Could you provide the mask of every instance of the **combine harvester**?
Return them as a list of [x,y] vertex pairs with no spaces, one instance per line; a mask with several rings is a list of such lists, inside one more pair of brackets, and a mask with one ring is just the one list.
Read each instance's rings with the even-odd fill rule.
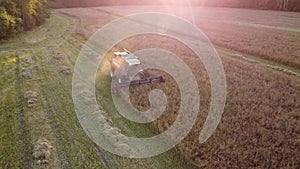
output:
[[114,52],[113,56],[110,60],[111,69],[110,72],[110,76],[115,79],[116,79],[117,83],[113,86],[112,90],[113,94],[118,95],[121,88],[135,86],[154,83],[158,83],[165,82],[165,79],[161,76],[153,76],[142,68],[141,63],[141,62],[137,56],[125,49],[124,48],[122,52]]

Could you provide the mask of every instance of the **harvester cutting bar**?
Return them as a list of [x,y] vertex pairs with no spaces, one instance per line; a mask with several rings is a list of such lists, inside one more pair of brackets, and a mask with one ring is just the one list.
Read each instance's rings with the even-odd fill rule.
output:
[[117,84],[116,86],[112,88],[112,92],[115,94],[119,94],[119,89],[125,87],[136,86],[146,84],[154,83],[158,83],[165,82],[165,79],[161,76],[156,77],[150,78],[138,80],[134,80],[130,82],[126,82]]

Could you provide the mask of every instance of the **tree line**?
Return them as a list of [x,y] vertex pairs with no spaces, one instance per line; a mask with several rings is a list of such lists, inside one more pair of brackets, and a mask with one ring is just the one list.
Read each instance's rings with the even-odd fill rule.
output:
[[[264,9],[276,10],[291,11],[300,11],[300,0],[208,0],[204,2],[204,5],[211,6],[228,7],[245,8]],[[196,1],[198,0],[193,0]]]
[[40,25],[50,16],[49,11],[46,6],[48,6],[55,8],[78,7],[86,7],[106,5],[163,5],[167,4],[180,5],[211,6],[218,7],[252,8],[257,9],[269,9],[273,10],[296,11],[300,11],[300,0],[166,0],[99,0],[48,0],[48,4],[46,0],[0,0],[0,39],[7,39],[25,30],[29,30],[35,27]]
[[249,8],[260,9],[281,10],[288,11],[300,11],[300,0],[48,0],[50,6],[55,8],[74,7],[86,7],[106,5],[164,5],[166,4],[183,5],[209,6],[222,7]]
[[0,0],[0,39],[8,39],[21,32],[24,31],[30,30],[36,26],[38,26],[42,24],[50,15],[49,11],[46,7],[46,4],[47,0]]

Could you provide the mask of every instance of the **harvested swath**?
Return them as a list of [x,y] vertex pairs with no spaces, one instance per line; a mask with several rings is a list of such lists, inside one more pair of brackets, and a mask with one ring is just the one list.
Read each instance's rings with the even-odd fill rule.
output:
[[33,91],[26,91],[24,95],[25,100],[26,99],[30,99],[37,98],[38,95],[37,92]]
[[275,70],[277,70],[285,73],[291,75],[296,76],[300,76],[300,74],[297,73],[284,68],[277,66],[268,66]]
[[31,107],[29,108],[36,106],[37,102],[37,99],[33,98],[31,100],[30,98],[27,102],[28,107]]
[[71,75],[73,72],[71,68],[66,66],[62,66],[60,72],[67,75]]
[[[111,118],[110,118],[106,112],[101,110],[102,108],[100,107],[99,109],[98,105],[94,105],[93,102],[94,98],[93,100],[92,94],[86,87],[84,84],[78,84],[74,87],[78,89],[81,97],[83,97],[85,104],[91,104],[89,107],[93,110],[94,110],[93,114],[97,115],[95,118],[96,121],[100,123],[100,128],[101,128],[106,139],[110,144],[115,145],[117,144],[117,147],[114,148],[117,148],[119,150],[124,150],[124,143],[120,143],[121,140],[126,140],[126,136],[125,138],[124,135],[121,134],[121,130],[120,129],[116,127],[112,127],[113,123]],[[129,147],[127,144],[128,149],[125,149],[125,153],[129,153],[130,151]]]
[[37,101],[37,96],[38,96],[36,92],[34,91],[27,91],[26,93],[25,91],[24,98],[27,99],[27,106],[30,108],[34,107],[35,106],[36,106],[38,99]]
[[29,64],[31,60],[29,59],[31,58],[24,58],[23,57],[22,62],[27,63]]
[[[114,145],[116,150],[125,155],[128,156],[134,151],[133,147],[130,147],[126,142],[129,140],[122,134],[120,129],[115,127],[111,127],[110,125],[105,125],[104,127],[104,131],[103,131],[105,135],[107,140],[113,145]],[[125,144],[124,142],[125,140]]]
[[31,59],[29,58],[23,58],[22,61],[22,65],[23,67],[27,67],[30,66]]
[[22,69],[22,76],[26,79],[30,79],[32,76],[31,71],[28,69]]
[[53,58],[57,60],[64,60],[65,58],[63,54],[59,52],[54,52]]
[[[93,106],[91,108],[96,112],[101,114],[101,118],[99,115],[98,119],[101,123],[102,125],[105,121],[106,122],[111,125],[113,124],[112,120],[105,111],[100,111],[103,109],[97,105],[99,104],[93,104],[94,102],[93,94],[92,93],[86,86],[87,85],[81,84],[76,84],[75,87],[77,90],[81,90],[79,91],[81,98],[82,96],[86,104],[92,104],[89,106]],[[105,125],[104,127],[106,127]]]
[[40,138],[34,145],[33,154],[32,154],[34,158],[35,159],[37,164],[49,164],[50,157],[51,153],[51,151],[53,148],[53,147],[49,141],[45,138]]
[[233,57],[238,58],[250,63],[259,63],[257,60],[251,59],[244,56],[240,54],[236,54],[232,55]]

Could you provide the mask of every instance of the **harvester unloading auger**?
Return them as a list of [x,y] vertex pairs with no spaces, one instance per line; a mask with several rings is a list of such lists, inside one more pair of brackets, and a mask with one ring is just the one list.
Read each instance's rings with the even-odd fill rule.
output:
[[165,82],[165,79],[161,76],[156,76],[152,75],[142,68],[141,63],[141,62],[137,56],[125,49],[122,50],[124,51],[118,52],[114,52],[114,54],[110,60],[110,64],[111,66],[110,75],[111,77],[116,79],[117,83],[113,86],[112,90],[113,94],[117,94],[118,95],[121,88],[135,86],[153,83],[158,83]]

